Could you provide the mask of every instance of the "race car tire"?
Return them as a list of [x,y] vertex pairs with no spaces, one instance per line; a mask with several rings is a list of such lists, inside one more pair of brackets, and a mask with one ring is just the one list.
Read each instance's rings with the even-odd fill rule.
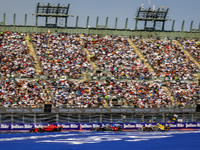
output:
[[106,129],[105,128],[101,128],[101,131],[106,131]]
[[62,129],[61,128],[57,128],[57,130],[59,133]]
[[38,132],[42,133],[43,131],[43,129],[42,128],[38,128]]
[[32,129],[28,132],[33,133],[34,131],[34,129]]

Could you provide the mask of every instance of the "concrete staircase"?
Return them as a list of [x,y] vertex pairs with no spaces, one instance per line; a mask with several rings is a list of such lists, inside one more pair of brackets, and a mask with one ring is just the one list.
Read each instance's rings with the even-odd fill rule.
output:
[[[82,51],[83,49],[86,54],[87,59],[90,63],[93,69],[93,74],[96,74],[97,67],[95,63],[93,61],[92,62],[90,58],[90,54],[88,50],[89,49],[87,49],[83,47],[82,49]],[[103,101],[103,106],[104,108],[108,108],[108,104],[106,100]],[[87,73],[83,73],[84,79],[84,81],[87,81],[88,80],[86,74]],[[84,46],[84,42],[82,38],[80,38],[81,45]]]
[[[97,67],[96,65],[93,61],[92,62],[90,58],[90,54],[88,50],[89,49],[84,48],[84,42],[82,38],[80,38],[81,45],[83,46],[82,50],[86,53],[87,60],[89,61],[93,69],[93,74],[96,74]],[[83,73],[84,77],[84,79],[87,79],[87,77],[86,73]]]
[[[134,43],[129,39],[127,39],[127,40],[129,44],[134,50],[137,54],[144,64],[148,69],[148,70],[152,72],[152,74],[156,75],[155,71],[153,69],[146,59],[144,58],[143,54],[140,53],[140,52]],[[167,93],[170,98],[172,102],[174,102],[174,98],[171,94],[171,93],[167,87],[162,86],[162,89]]]
[[37,57],[36,53],[32,44],[29,40],[31,38],[29,36],[25,36],[25,40],[29,49],[30,53],[30,55],[34,58],[35,66],[36,71],[37,75],[40,75],[42,71],[40,65],[40,63]]
[[[30,55],[34,58],[35,66],[36,71],[37,75],[40,75],[42,71],[40,65],[40,63],[37,56],[32,43],[29,41],[30,37],[29,36],[25,36],[25,40],[29,49]],[[48,97],[50,96],[49,93],[50,95],[50,91],[47,87],[47,89],[44,89],[41,87],[42,88],[44,97],[45,97],[46,103],[48,102]]]
[[[189,59],[194,62],[196,66],[200,69],[200,65],[190,54],[186,49],[185,51],[183,47],[177,40],[173,40],[176,44],[176,45],[180,46],[178,47],[182,49],[180,50],[184,50],[183,51],[186,56],[188,56]],[[200,79],[199,74],[193,74],[193,76],[197,78],[197,82],[198,81],[199,77]]]
[[84,48],[84,50],[87,55],[87,59],[90,63],[93,69],[94,69],[93,72],[95,75],[96,73],[96,68],[97,68],[96,64],[92,61],[91,62],[90,55],[88,49]]
[[150,64],[149,66],[149,64],[144,57],[140,52],[134,43],[129,39],[127,39],[127,40],[129,44],[134,50],[137,54],[144,64],[148,69],[148,70],[152,72],[152,74],[156,75],[156,74],[151,66]]
[[170,98],[172,102],[173,104],[174,102],[174,96],[173,98],[172,94],[167,87],[163,86],[162,85],[162,89],[167,93]]

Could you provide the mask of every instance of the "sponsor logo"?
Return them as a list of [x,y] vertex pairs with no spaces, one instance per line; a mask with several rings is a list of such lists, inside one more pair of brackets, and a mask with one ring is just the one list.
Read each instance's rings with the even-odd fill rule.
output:
[[101,113],[101,109],[95,109],[95,112],[100,113]]
[[160,108],[160,112],[168,112],[169,110],[170,109]]
[[135,128],[137,126],[130,124],[124,124],[124,128]]
[[145,112],[150,112],[150,109],[144,109]]
[[113,125],[120,126],[120,124],[119,124],[115,124]]
[[93,124],[93,126],[92,124],[93,128],[97,128],[101,126],[98,124]]
[[170,107],[169,112],[174,112],[174,109],[171,109]]
[[144,110],[142,109],[135,109],[135,112],[144,112]]
[[95,109],[85,109],[86,114],[87,113],[90,113],[95,112]]
[[124,109],[121,109],[121,112],[126,112],[128,110]]
[[195,109],[187,109],[185,108],[181,110],[184,112],[195,112]]
[[102,109],[102,113],[107,113],[108,111],[106,109]]
[[176,108],[173,110],[176,112],[181,112],[181,110]]
[[127,109],[127,113],[133,113],[134,110],[132,109]]
[[23,109],[16,109],[17,112],[23,112]]
[[27,109],[23,109],[23,112],[25,113],[29,113],[31,112]]
[[78,128],[78,125],[76,124],[70,124],[70,127],[73,128]]
[[102,124],[102,128],[104,126],[109,126],[111,124]]
[[169,124],[171,128],[172,127],[177,127],[177,125],[175,124]]
[[150,109],[150,112],[155,113],[157,112],[156,109]]
[[82,128],[92,128],[92,125],[84,124],[83,123]]
[[76,113],[82,113],[82,110],[80,109],[76,109]]
[[111,109],[111,112],[120,112],[120,109]]
[[197,123],[197,127],[200,127],[200,123]]
[[11,129],[21,129],[25,127],[22,125],[11,125]]
[[59,109],[59,112],[68,112],[68,109]]
[[32,109],[32,112],[36,113],[38,112],[42,113],[40,112],[43,112],[43,109]]
[[34,125],[29,125],[25,124],[24,127],[25,128],[32,128],[33,126]]
[[143,127],[143,124],[136,124],[136,128],[139,128]]
[[191,127],[197,127],[197,125],[195,124],[190,123],[186,123],[186,128]]
[[42,128],[44,126],[40,124],[41,125],[34,125],[35,128]]
[[70,128],[70,125],[62,124],[58,124],[58,126],[62,126],[64,128]]
[[143,126],[147,127],[151,127],[153,125],[151,124],[146,124]]
[[54,109],[52,109],[51,111],[52,113],[56,113],[58,112]]
[[3,124],[2,123],[0,127],[2,128],[0,129],[8,129],[9,127],[9,125]]
[[69,109],[69,112],[75,113],[75,109]]
[[177,126],[178,127],[184,127],[184,124],[182,124],[178,123]]
[[6,109],[6,112],[11,113],[16,112],[16,109]]

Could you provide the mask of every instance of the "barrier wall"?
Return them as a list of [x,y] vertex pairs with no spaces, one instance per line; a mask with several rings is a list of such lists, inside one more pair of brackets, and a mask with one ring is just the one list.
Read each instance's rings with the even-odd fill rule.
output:
[[[22,124],[24,123],[18,124],[13,124],[4,123],[0,124],[0,131],[3,132],[27,132],[31,129],[34,128],[43,127],[41,126],[46,126],[49,124],[43,124],[39,123],[35,124]],[[80,127],[82,126],[82,130],[89,130],[92,128],[105,126],[110,124],[106,123],[57,123],[59,124],[54,124],[56,125],[63,126],[63,131],[80,131]],[[165,125],[170,125],[170,129],[180,130],[181,129],[200,129],[200,122],[195,123],[193,122],[189,122],[187,123],[159,123],[161,124],[167,126]],[[153,125],[156,125],[156,123],[117,123],[114,125],[121,125],[124,131],[125,130],[137,130],[138,128],[145,127],[149,127]]]
[[[196,112],[196,108],[52,108],[51,111],[51,113],[81,113],[79,114],[85,113],[89,114],[94,113],[131,113],[194,113]],[[21,114],[26,113],[24,114],[33,113],[43,113],[45,109],[41,108],[0,108],[0,114],[9,113],[17,114]]]

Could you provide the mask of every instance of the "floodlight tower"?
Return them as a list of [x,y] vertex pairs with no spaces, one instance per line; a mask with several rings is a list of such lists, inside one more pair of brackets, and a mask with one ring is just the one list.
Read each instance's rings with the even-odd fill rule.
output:
[[[147,9],[145,9],[143,3],[139,9],[138,9],[135,19],[136,19],[135,30],[137,30],[138,21],[143,21],[144,23],[144,30],[147,31],[155,31],[156,29],[156,24],[158,23],[162,23],[162,27],[161,31],[164,31],[165,23],[165,22],[170,19],[166,19],[169,9],[168,7],[165,11],[165,7],[163,4],[162,7],[157,9],[156,11],[155,6],[154,4],[153,9],[150,7]],[[147,22],[153,22],[153,26],[151,27],[147,27]]]
[[[57,6],[50,5],[50,3],[49,3],[46,5],[40,5],[40,3],[38,3],[36,7],[36,13],[32,15],[35,15],[36,17],[36,26],[38,26],[38,17],[42,17],[46,18],[45,25],[45,27],[57,27],[58,18],[62,18],[63,19],[64,17],[65,21],[65,27],[67,27],[67,20],[69,16],[73,17],[73,15],[68,15],[68,11],[69,11],[70,4],[69,3],[67,7],[63,6],[62,5],[61,7],[59,2]],[[48,18],[55,18],[55,23],[53,24],[49,24],[48,22]]]

